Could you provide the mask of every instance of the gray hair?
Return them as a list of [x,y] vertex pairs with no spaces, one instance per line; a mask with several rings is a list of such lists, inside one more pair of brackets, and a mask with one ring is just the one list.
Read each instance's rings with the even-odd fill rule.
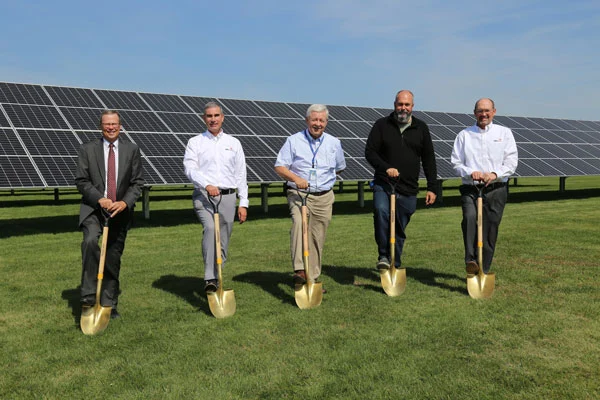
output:
[[101,128],[102,124],[102,117],[105,115],[111,115],[116,114],[119,120],[119,124],[122,124],[121,119],[121,117],[118,111],[114,110],[103,110],[100,117],[99,125]]
[[213,101],[209,101],[211,102],[206,103],[204,107],[204,114],[205,114],[207,109],[212,108],[219,108],[221,112],[222,113],[223,113],[222,108],[219,104]]
[[325,112],[326,118],[328,121],[329,113],[329,112],[326,106],[327,105],[319,104],[314,104],[310,106],[309,106],[306,113],[306,118],[310,117],[311,113],[314,112]]

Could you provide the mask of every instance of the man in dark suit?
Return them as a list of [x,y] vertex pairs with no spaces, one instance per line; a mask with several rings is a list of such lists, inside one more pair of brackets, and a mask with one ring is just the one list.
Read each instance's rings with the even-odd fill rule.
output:
[[139,146],[119,139],[121,124],[120,117],[117,111],[106,110],[102,112],[100,126],[104,137],[80,146],[75,181],[78,191],[83,195],[80,208],[79,225],[83,232],[83,240],[81,245],[82,255],[81,298],[82,307],[89,307],[95,305],[97,278],[100,256],[100,249],[98,242],[106,215],[110,215],[110,220],[103,283],[100,301],[102,306],[112,307],[111,318],[119,318],[117,308],[119,291],[119,276],[121,259],[128,230],[131,224],[135,203],[141,193],[144,182]]

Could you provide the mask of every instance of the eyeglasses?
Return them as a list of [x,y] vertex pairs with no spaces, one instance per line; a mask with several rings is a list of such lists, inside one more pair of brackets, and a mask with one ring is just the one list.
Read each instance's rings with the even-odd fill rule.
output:
[[118,126],[121,124],[119,123],[102,123],[102,126],[106,126],[110,127],[114,126]]

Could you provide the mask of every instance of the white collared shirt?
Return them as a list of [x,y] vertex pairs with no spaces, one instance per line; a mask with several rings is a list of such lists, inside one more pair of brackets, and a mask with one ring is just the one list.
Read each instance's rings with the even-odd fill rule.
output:
[[186,175],[196,188],[203,189],[210,184],[223,189],[237,189],[237,194],[239,198],[239,206],[244,207],[249,206],[246,164],[245,157],[240,141],[222,131],[216,136],[207,131],[188,140],[183,162]]
[[518,152],[512,132],[509,128],[491,123],[483,129],[476,125],[464,129],[456,137],[451,157],[451,162],[456,172],[462,179],[463,184],[474,184],[470,174],[475,171],[488,172],[494,172],[498,177],[497,181],[507,182],[510,176],[515,173],[518,162]]
[[[108,166],[109,148],[110,142],[103,138],[104,159],[105,175],[105,180],[104,197],[107,198],[107,193],[108,171]],[[116,184],[118,185],[118,175],[119,164],[118,159],[119,161],[118,154],[119,142],[118,137],[112,144],[114,145],[113,149],[115,157],[115,177],[117,181]]]

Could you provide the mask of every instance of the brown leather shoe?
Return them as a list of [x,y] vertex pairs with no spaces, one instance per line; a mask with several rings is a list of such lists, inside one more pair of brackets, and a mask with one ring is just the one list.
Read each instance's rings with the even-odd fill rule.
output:
[[296,270],[293,276],[293,280],[296,285],[302,285],[306,283],[306,275],[304,270]]
[[478,273],[479,271],[479,265],[474,261],[470,261],[466,263],[466,270],[467,274],[471,274],[474,275]]

